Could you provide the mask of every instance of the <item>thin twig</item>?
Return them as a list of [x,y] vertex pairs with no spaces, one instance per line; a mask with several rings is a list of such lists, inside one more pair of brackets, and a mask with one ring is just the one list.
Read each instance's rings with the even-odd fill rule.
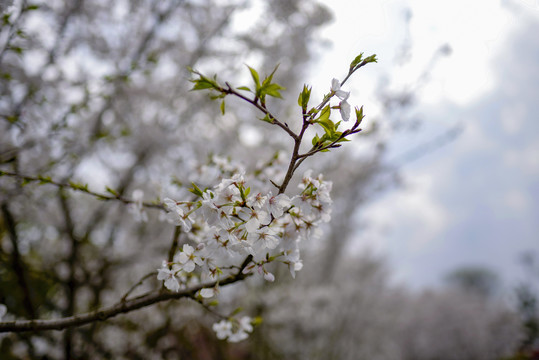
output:
[[273,115],[271,113],[264,105],[258,103],[256,100],[250,99],[236,91],[226,82],[227,88],[221,88],[220,91],[227,94],[231,94],[242,99],[243,100],[251,104],[258,109],[268,116],[272,123],[280,127],[284,130],[295,140],[296,140],[300,137],[295,133],[285,124],[281,122]]
[[143,284],[144,281],[149,278],[156,275],[157,273],[158,272],[154,271],[150,273],[149,273],[144,276],[126,292],[122,297],[120,301],[123,302],[125,302],[130,294],[138,287]]
[[[27,182],[37,182],[41,184],[50,184],[59,188],[64,188],[84,193],[93,196],[102,201],[119,201],[125,204],[134,204],[138,202],[119,195],[112,195],[100,193],[90,190],[85,186],[71,182],[65,183],[59,182],[43,176],[29,176],[3,170],[0,170],[0,176],[8,176],[20,179]],[[160,203],[156,203],[142,202],[142,206],[166,211],[164,205]]]

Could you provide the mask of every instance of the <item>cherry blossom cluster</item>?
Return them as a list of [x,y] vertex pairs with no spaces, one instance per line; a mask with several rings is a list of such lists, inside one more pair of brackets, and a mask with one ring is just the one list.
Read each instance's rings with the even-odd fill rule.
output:
[[[188,234],[188,240],[175,255],[172,262],[163,261],[162,267],[158,271],[158,280],[164,281],[164,286],[171,291],[177,291],[209,281],[217,282],[236,272],[246,257],[251,256],[252,260],[242,268],[243,274],[258,273],[267,281],[275,281],[275,275],[268,270],[268,263],[277,262],[285,264],[293,277],[303,267],[298,243],[313,237],[319,224],[330,220],[331,208],[331,182],[324,181],[321,175],[315,178],[311,177],[311,171],[306,171],[300,184],[298,194],[292,197],[285,194],[275,194],[271,191],[265,192],[255,192],[248,188],[244,173],[236,174],[229,178],[222,179],[219,184],[210,189],[194,191],[200,198],[196,201],[181,202],[166,198],[164,202],[167,212],[167,219]],[[224,328],[237,329],[230,324],[221,322],[216,331],[230,341],[244,338],[245,331],[233,331],[226,337]],[[197,295],[201,298],[212,298],[218,293],[218,284],[214,287],[202,289]]]
[[307,171],[299,185],[300,193],[291,198],[285,194],[274,195],[271,191],[265,194],[260,192],[252,193],[250,188],[246,186],[244,174],[237,174],[230,178],[224,179],[212,189],[207,189],[201,192],[201,200],[190,202],[178,202],[168,198],[164,200],[168,213],[167,219],[190,234],[189,241],[176,254],[172,262],[164,262],[158,276],[168,289],[177,291],[199,280],[216,280],[229,275],[227,270],[233,270],[247,255],[252,255],[253,261],[245,267],[244,272],[258,271],[267,281],[273,281],[275,276],[266,269],[265,265],[273,261],[280,261],[288,266],[293,277],[302,266],[299,251],[299,244],[301,240],[310,238],[314,234],[318,223],[330,221],[331,201],[329,194],[332,183],[324,181],[321,175],[316,178],[311,178],[311,171]]
[[238,342],[247,339],[249,335],[247,334],[253,331],[252,320],[249,316],[244,316],[240,319],[232,318],[221,321],[213,325],[213,329],[216,333],[217,338],[224,340],[225,339],[230,342]]
[[[203,190],[192,181],[193,187],[190,191],[199,198],[191,201],[177,201],[170,198],[163,199],[168,219],[188,235],[182,242],[182,248],[158,270],[158,278],[168,290],[176,291],[197,285],[202,288],[196,294],[200,302],[217,295],[219,282],[226,279],[236,279],[241,275],[259,273],[266,281],[275,282],[275,277],[269,264],[274,262],[286,264],[293,278],[302,267],[299,243],[316,235],[319,224],[329,221],[331,212],[331,182],[324,181],[321,175],[313,178],[308,170],[300,181],[298,193],[290,197],[284,193],[294,173],[303,160],[317,153],[339,147],[351,135],[362,131],[359,127],[363,118],[363,108],[355,108],[356,121],[350,128],[343,131],[338,130],[340,122],[331,121],[331,109],[338,109],[344,122],[350,119],[351,107],[347,100],[351,93],[340,88],[355,71],[370,62],[376,62],[375,54],[364,59],[361,53],[351,62],[348,74],[341,83],[337,78],[332,80],[330,90],[319,105],[309,108],[311,88],[305,85],[297,100],[302,112],[302,128],[297,134],[285,123],[278,120],[266,107],[266,96],[282,98],[280,91],[285,88],[273,82],[273,76],[277,68],[262,80],[255,69],[248,67],[253,80],[253,85],[234,88],[227,81],[223,84],[217,81],[217,76],[209,77],[195,70],[191,70],[194,75],[193,90],[206,90],[212,92],[215,99],[222,99],[220,111],[225,112],[225,97],[230,96],[242,99],[264,113],[262,120],[283,129],[295,142],[286,174],[280,179],[281,172],[270,174],[266,169],[277,169],[278,156],[252,177],[246,178],[245,171],[232,168],[226,159],[215,158],[210,165],[200,169],[202,173],[217,175],[216,185]],[[243,340],[253,328],[246,317],[240,321],[228,318],[214,325],[218,337],[233,342]],[[307,129],[318,124],[324,133],[313,137],[311,150],[301,154],[300,147]],[[264,188],[271,183],[278,189],[277,193]],[[328,103],[334,97],[339,98],[339,104],[332,106]],[[140,211],[141,207],[134,204],[134,208]],[[199,184],[208,182],[206,177]],[[281,185],[274,182],[277,178]]]

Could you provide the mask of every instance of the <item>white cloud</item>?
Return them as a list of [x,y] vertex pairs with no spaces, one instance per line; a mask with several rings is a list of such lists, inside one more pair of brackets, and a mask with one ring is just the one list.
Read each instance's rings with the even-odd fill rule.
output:
[[534,142],[521,149],[514,149],[505,151],[502,158],[504,165],[509,167],[520,171],[523,175],[534,176],[539,175],[539,143]]
[[525,213],[530,208],[529,198],[522,190],[516,189],[512,189],[504,194],[503,198],[505,207],[507,207],[509,211],[520,213]]
[[365,221],[370,227],[378,229],[385,233],[380,237],[373,237],[371,232],[368,238],[363,240],[369,242],[376,248],[389,251],[390,243],[390,238],[397,238],[403,241],[408,241],[412,251],[419,251],[425,246],[436,242],[438,235],[444,231],[451,220],[449,215],[433,195],[435,183],[435,178],[432,174],[424,173],[416,173],[405,175],[407,186],[405,190],[391,193],[364,209]]
[[527,107],[525,103],[522,102],[518,103],[511,103],[501,109],[500,119],[502,127],[505,132],[510,135],[514,135],[521,131],[525,120],[528,115],[527,112]]
[[[433,55],[439,47],[446,43],[450,45],[453,51],[451,56],[444,61],[439,62],[431,72],[428,86],[421,94],[423,102],[434,103],[444,100],[449,100],[461,105],[471,103],[495,86],[492,71],[488,62],[492,56],[502,45],[508,32],[516,20],[516,16],[499,2],[488,0],[456,0],[449,2],[425,0],[387,0],[382,2],[337,0],[331,3],[330,8],[335,12],[335,22],[321,34],[334,42],[333,47],[320,62],[319,79],[335,77],[339,69],[347,66],[350,60],[361,51],[377,53],[380,60],[377,67],[390,67],[405,38],[406,28],[404,17],[406,8],[411,9],[410,33],[413,57],[410,62],[398,72],[391,73],[396,83],[401,85],[412,84],[429,67]],[[334,67],[328,66],[328,61],[334,62]],[[328,69],[332,69],[335,73],[327,74]],[[363,78],[369,78],[370,74],[364,74]]]

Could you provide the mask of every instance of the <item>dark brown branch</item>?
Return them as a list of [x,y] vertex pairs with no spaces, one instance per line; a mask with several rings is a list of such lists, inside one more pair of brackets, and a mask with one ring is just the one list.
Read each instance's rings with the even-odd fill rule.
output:
[[216,281],[191,287],[187,289],[177,292],[171,292],[155,291],[146,293],[136,298],[120,302],[114,305],[91,312],[58,319],[42,320],[20,320],[4,322],[0,322],[0,333],[5,332],[19,332],[32,331],[55,330],[63,330],[68,328],[80,326],[99,321],[103,321],[120,314],[126,313],[155,304],[160,302],[187,297],[194,297],[196,292],[204,288],[210,288],[217,285],[224,286],[240,281],[252,274],[244,274],[240,271],[235,275],[231,276],[222,281]]
[[[65,230],[69,238],[70,246],[70,251],[67,259],[67,263],[69,271],[69,278],[65,284],[66,298],[67,303],[63,313],[64,316],[72,316],[75,311],[75,307],[76,295],[78,287],[75,274],[76,270],[76,265],[78,261],[78,253],[79,241],[75,234],[74,225],[70,210],[66,193],[63,188],[60,188],[59,193],[59,198],[62,211],[64,216]],[[72,357],[72,338],[73,334],[70,328],[64,334],[64,356],[67,360]]]
[[220,89],[223,93],[230,94],[240,98],[245,101],[251,104],[258,109],[268,116],[272,123],[280,127],[284,130],[296,141],[299,139],[299,136],[295,133],[285,124],[281,122],[274,116],[270,112],[266,107],[261,104],[259,104],[256,100],[250,99],[234,90],[227,82],[227,88]]
[[5,224],[7,228],[12,244],[12,268],[16,275],[21,288],[23,297],[22,301],[27,314],[30,317],[36,317],[35,307],[32,302],[32,297],[29,285],[28,286],[27,275],[25,269],[25,265],[22,260],[19,252],[18,239],[15,221],[8,207],[7,203],[3,202],[1,206]]
[[170,249],[169,248],[168,259],[167,257],[168,263],[171,263],[178,248],[179,241],[179,237],[181,233],[181,228],[180,226],[176,226],[175,228],[173,237]]
[[282,183],[279,187],[279,194],[284,193],[294,173],[297,168],[296,163],[299,158],[299,152],[302,140],[306,130],[312,123],[308,121],[304,118],[302,128],[299,134],[295,140],[294,146],[291,158],[285,177]]

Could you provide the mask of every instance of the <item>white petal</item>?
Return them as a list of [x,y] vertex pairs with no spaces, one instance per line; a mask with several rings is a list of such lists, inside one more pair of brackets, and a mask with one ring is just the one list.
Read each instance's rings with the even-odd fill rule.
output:
[[332,80],[331,90],[334,91],[338,91],[340,88],[340,83],[338,79],[334,78]]
[[166,269],[158,269],[158,273],[157,278],[159,280],[164,280],[168,279],[171,275],[171,274],[170,270]]
[[340,105],[340,110],[341,116],[344,121],[348,121],[350,117],[351,107],[346,101],[342,101]]
[[252,320],[249,316],[243,316],[239,321],[241,329],[244,331],[248,332],[252,332],[253,331]]
[[167,210],[171,211],[177,206],[175,201],[169,198],[165,198],[163,201]]
[[215,294],[215,292],[213,288],[205,288],[200,290],[200,295],[204,298],[210,298],[214,296]]
[[255,218],[251,218],[245,225],[246,230],[250,233],[253,232],[254,232],[259,228],[260,224],[259,220]]
[[191,245],[187,244],[184,244],[183,248],[183,252],[189,255],[193,254],[194,250],[194,249]]
[[189,273],[193,271],[195,268],[195,263],[193,261],[189,261],[183,265],[183,270]]
[[248,338],[248,334],[242,331],[239,331],[239,332],[231,334],[228,339],[229,342],[234,343],[242,341]]
[[341,90],[337,90],[335,93],[335,94],[339,99],[343,100],[347,100],[350,94],[350,92],[348,92]]
[[269,214],[265,211],[259,211],[258,214],[258,219],[260,224],[266,225],[270,222],[271,218]]
[[166,288],[172,291],[178,291],[180,287],[180,286],[176,278],[175,277],[171,277],[167,279],[164,284]]
[[268,272],[265,272],[264,275],[263,274],[265,280],[270,282],[274,282],[275,281],[275,277],[272,273]]
[[188,255],[184,252],[180,252],[182,253],[179,253],[178,259],[181,264],[184,264],[188,262],[189,260],[189,255]]

